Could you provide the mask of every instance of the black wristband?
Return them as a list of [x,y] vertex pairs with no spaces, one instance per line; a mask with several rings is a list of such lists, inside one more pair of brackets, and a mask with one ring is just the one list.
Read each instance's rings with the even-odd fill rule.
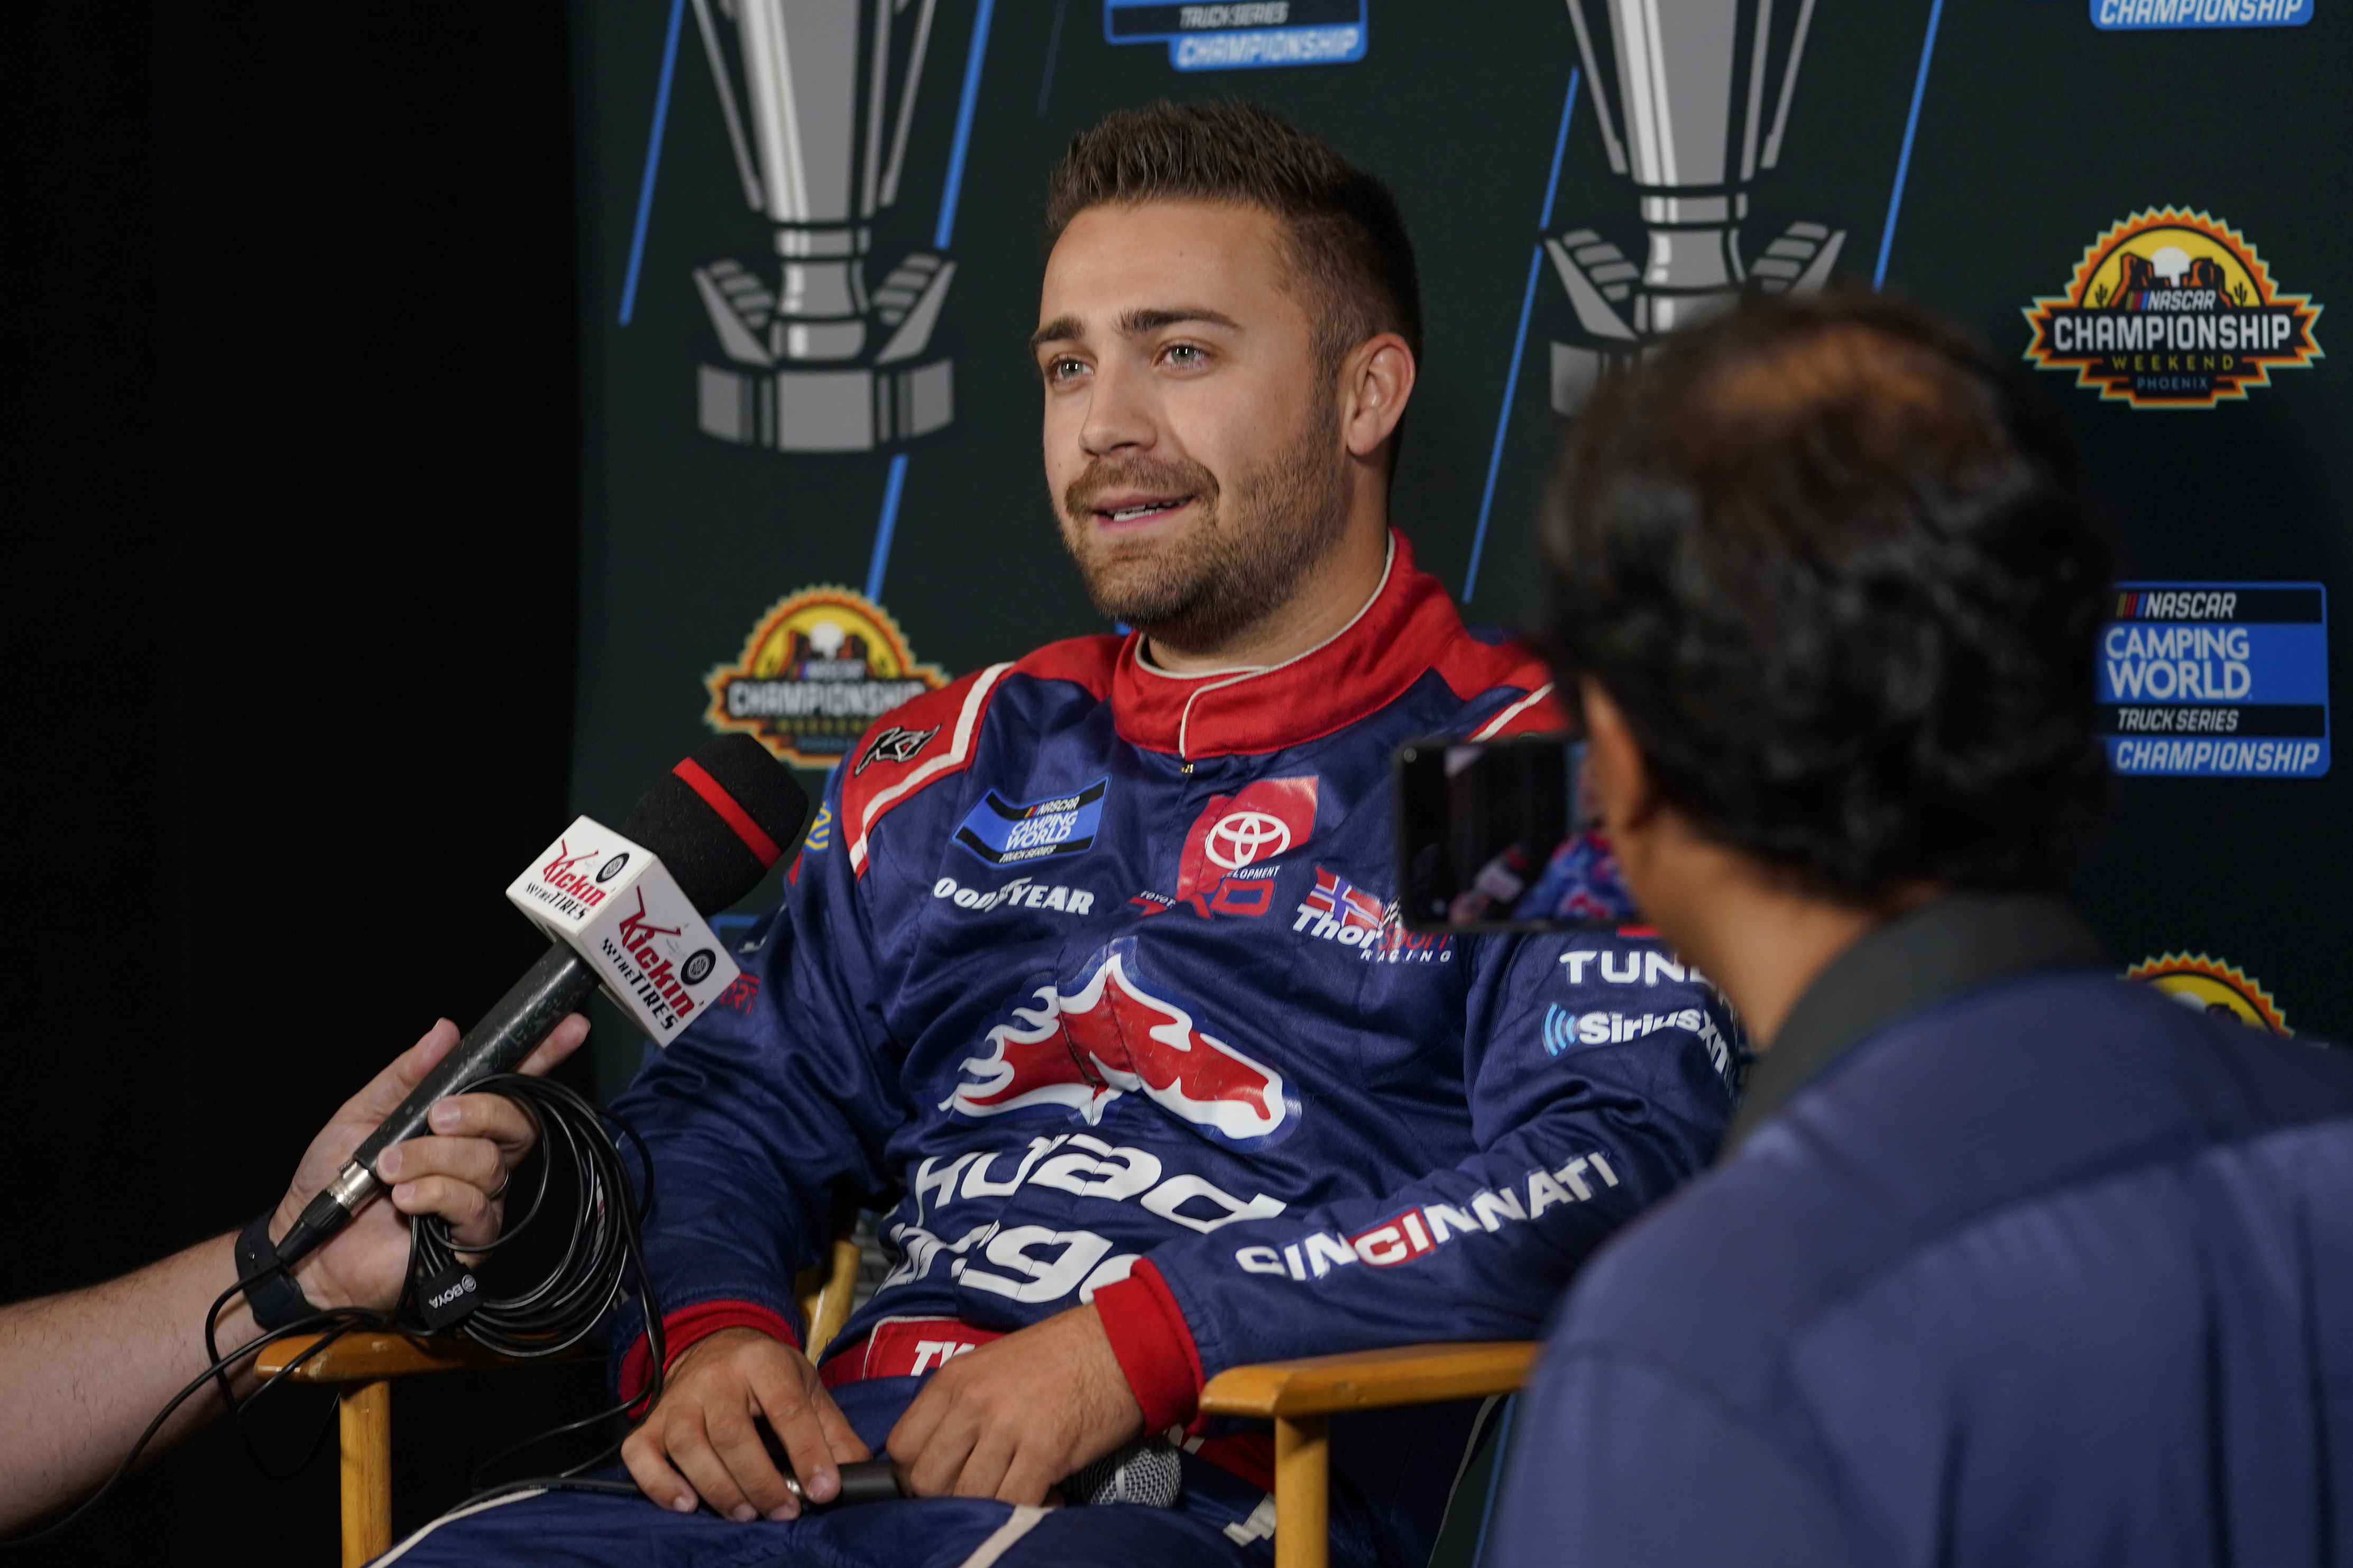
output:
[[265,1211],[246,1226],[237,1237],[235,1251],[239,1278],[247,1282],[244,1293],[256,1322],[265,1331],[285,1328],[318,1311],[282,1268],[276,1249],[269,1237],[269,1226],[274,1211]]

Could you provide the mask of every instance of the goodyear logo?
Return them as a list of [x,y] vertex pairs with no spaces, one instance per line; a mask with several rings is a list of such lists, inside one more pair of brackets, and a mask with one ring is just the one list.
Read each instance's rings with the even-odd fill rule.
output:
[[881,605],[843,586],[819,586],[790,593],[772,605],[751,632],[736,661],[713,667],[704,679],[711,700],[704,719],[713,731],[752,732],[786,763],[824,769],[840,761],[875,720],[914,697],[947,684],[940,667],[916,661],[899,626]]
[[2034,334],[2024,356],[2041,369],[2073,374],[2079,387],[2097,389],[2102,399],[2138,408],[2198,409],[2247,397],[2249,389],[2270,384],[2273,371],[2306,367],[2322,355],[2313,331],[2322,309],[2307,296],[2278,292],[2254,247],[2235,229],[2206,214],[2168,207],[2146,211],[2114,226],[2085,249],[2064,294],[2038,298],[2023,313]]

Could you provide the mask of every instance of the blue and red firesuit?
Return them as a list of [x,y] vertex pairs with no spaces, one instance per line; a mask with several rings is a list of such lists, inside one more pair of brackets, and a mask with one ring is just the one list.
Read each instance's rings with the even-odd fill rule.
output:
[[[745,944],[744,981],[650,1066],[617,1107],[647,1137],[659,1180],[647,1245],[672,1357],[716,1329],[748,1325],[798,1344],[793,1283],[856,1205],[877,1206],[892,1272],[818,1364],[875,1450],[926,1373],[965,1348],[1092,1301],[1147,1420],[1185,1446],[1179,1509],[1069,1509],[995,1561],[1071,1561],[1115,1538],[1124,1561],[1258,1561],[1275,1525],[1266,1433],[1196,1418],[1202,1383],[1235,1365],[1421,1341],[1535,1338],[1571,1274],[1603,1238],[1710,1159],[1729,1110],[1730,1018],[1709,985],[1649,937],[1600,931],[1530,937],[1409,934],[1393,906],[1391,753],[1415,735],[1495,736],[1559,727],[1545,668],[1523,646],[1479,641],[1397,537],[1382,587],[1356,620],[1324,645],[1271,669],[1171,677],[1146,663],[1137,637],[1075,638],[967,677],[889,714],[837,770],[783,904]],[[1021,1520],[993,1502],[885,1504],[772,1525],[667,1514],[644,1500],[554,1495],[484,1510],[414,1542],[405,1562],[958,1563]],[[1476,1412],[1454,1406],[1354,1415],[1333,1427],[1333,1561],[1420,1564],[1436,1535]],[[617,1337],[623,1387],[644,1386],[646,1342],[632,1322]]]

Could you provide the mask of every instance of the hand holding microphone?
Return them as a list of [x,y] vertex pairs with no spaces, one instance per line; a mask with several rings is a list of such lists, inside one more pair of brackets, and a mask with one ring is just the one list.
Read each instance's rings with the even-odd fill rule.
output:
[[736,968],[703,921],[747,895],[801,833],[808,804],[796,779],[754,740],[741,734],[720,737],[683,762],[640,797],[618,836],[583,816],[508,891],[556,941],[553,946],[379,1124],[276,1244],[279,1262],[290,1269],[390,1185],[376,1166],[385,1151],[426,1132],[433,1105],[486,1078],[512,1071],[601,984],[631,1016],[664,1045],[733,980]]
[[[301,1260],[291,1279],[309,1303],[322,1310],[348,1306],[389,1310],[400,1296],[410,1268],[407,1219],[431,1213],[445,1221],[459,1246],[474,1247],[492,1240],[501,1233],[502,1203],[514,1169],[532,1148],[536,1132],[527,1113],[511,1099],[488,1093],[454,1095],[433,1107],[425,1136],[388,1148],[378,1162],[389,1184],[388,1201],[360,1215],[356,1222]],[[359,1144],[457,1046],[460,1030],[445,1018],[343,1105],[311,1142],[268,1226],[273,1237],[290,1233],[307,1203],[333,1181]],[[541,1076],[568,1058],[587,1036],[587,1021],[575,1014],[562,1020],[517,1070]]]
[[[113,1490],[152,1445],[172,1445],[217,1412],[219,1400],[195,1397],[216,1384],[233,1398],[250,1388],[254,1331],[231,1307],[242,1297],[255,1324],[285,1331],[385,1326],[413,1270],[448,1263],[447,1249],[492,1247],[522,1221],[500,1212],[508,1175],[530,1147],[534,1114],[555,1144],[567,1142],[586,1204],[615,1216],[627,1239],[568,1249],[563,1268],[534,1288],[530,1302],[484,1302],[463,1321],[466,1336],[511,1355],[553,1354],[586,1333],[623,1286],[623,1256],[641,1268],[626,1175],[593,1110],[565,1089],[535,1079],[579,1047],[587,1026],[573,1011],[601,983],[664,1044],[735,973],[702,917],[742,899],[801,833],[807,803],[789,773],[746,736],[706,745],[640,799],[621,837],[583,817],[509,892],[571,896],[575,918],[525,905],[559,942],[464,1038],[444,1020],[343,1107],[311,1144],[284,1200],[240,1237],[216,1237],[120,1280],[0,1309],[0,1386],[22,1418],[0,1432],[0,1531],[97,1488],[38,1537],[70,1527]],[[126,1313],[139,1325],[200,1321],[201,1356],[187,1335],[122,1331]],[[463,1091],[518,1069],[491,1094]],[[395,1201],[364,1213],[386,1190]]]

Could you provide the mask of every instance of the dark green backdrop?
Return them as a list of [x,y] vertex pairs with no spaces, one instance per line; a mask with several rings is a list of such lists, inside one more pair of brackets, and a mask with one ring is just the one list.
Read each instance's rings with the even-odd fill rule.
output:
[[[1561,123],[1578,51],[1561,0],[1370,0],[1368,48],[1352,65],[1179,73],[1163,46],[1108,46],[1100,0],[938,0],[897,205],[876,219],[870,281],[934,237],[969,77],[969,132],[948,253],[959,268],[932,345],[954,357],[955,419],[941,431],[869,452],[792,456],[715,439],[697,429],[697,368],[720,357],[691,271],[722,257],[774,273],[766,221],[748,208],[690,0],[583,0],[575,7],[586,470],[576,796],[591,813],[620,813],[638,786],[706,732],[704,680],[781,595],[809,585],[868,584],[894,453],[905,455],[903,489],[879,594],[921,658],[957,673],[1098,626],[1058,545],[1039,477],[1036,386],[1022,344],[1035,315],[1043,178],[1067,137],[1109,110],[1165,96],[1248,95],[1325,136],[1397,186],[1420,247],[1430,344],[1395,499],[1424,565],[1462,592],[1482,513],[1489,519],[1469,619],[1514,626],[1535,606],[1527,518],[1565,423],[1551,408],[1548,342],[1573,333],[1571,308],[1548,263],[1529,284],[1539,234],[1590,226],[1634,249],[1633,195],[1608,163],[1587,84]],[[1757,185],[1750,253],[1799,217],[1846,232],[1841,272],[1901,288],[1953,312],[2008,353],[2026,348],[2025,306],[2063,289],[2086,246],[2131,214],[2167,205],[2211,213],[2252,241],[2279,288],[2327,306],[2353,294],[2353,226],[2337,195],[2353,174],[2353,137],[2341,87],[2353,74],[2342,0],[2301,27],[2103,32],[2078,0],[1818,0],[1778,168]],[[2077,892],[2121,964],[2170,952],[2211,956],[2259,982],[2299,1034],[2353,1035],[2353,992],[2336,910],[2352,805],[2341,771],[2318,778],[2127,778]],[[2353,366],[2324,358],[2210,410],[2154,410],[2103,402],[2060,374],[2038,378],[2078,433],[2094,490],[2120,523],[2129,579],[2347,583],[2353,466]],[[608,1046],[607,1081],[636,1064]]]

